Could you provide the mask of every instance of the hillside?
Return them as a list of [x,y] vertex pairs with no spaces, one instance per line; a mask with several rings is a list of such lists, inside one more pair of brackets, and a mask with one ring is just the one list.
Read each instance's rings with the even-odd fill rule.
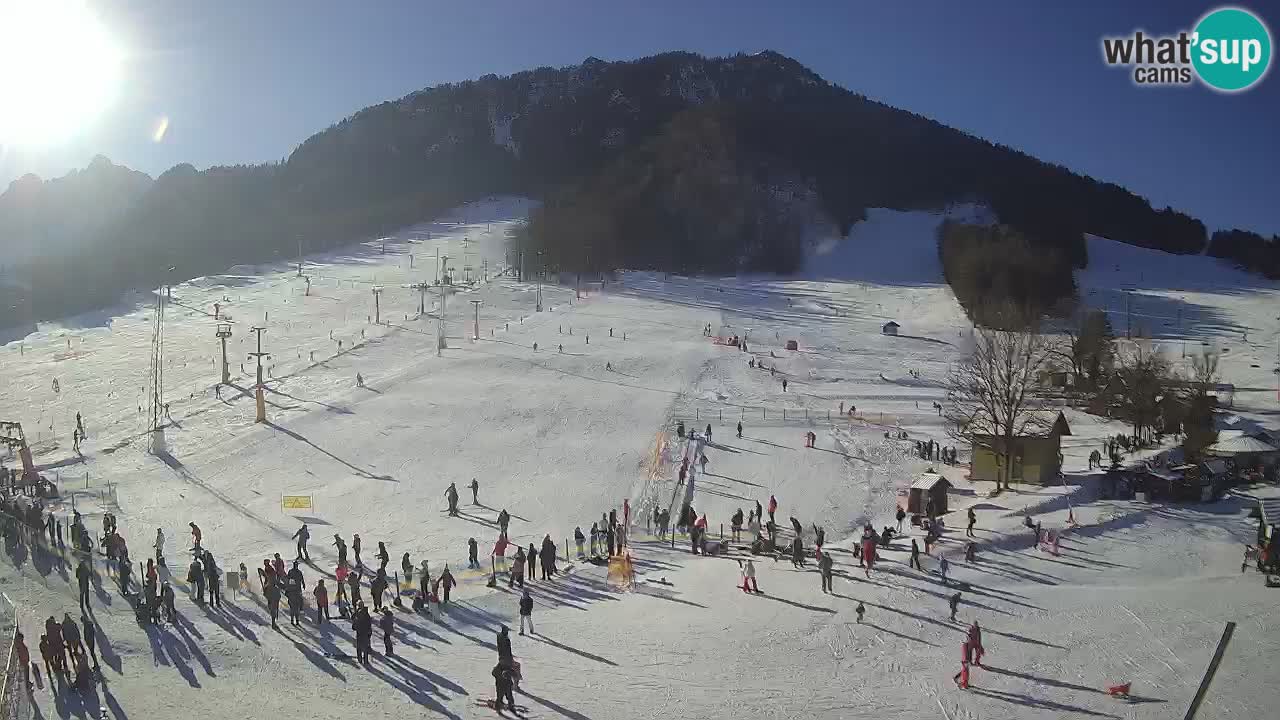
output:
[[[86,227],[74,278],[62,272],[69,252],[58,246],[13,270],[25,288],[0,287],[0,301],[11,311],[0,324],[28,323],[115,302],[121,292],[220,271],[233,264],[267,261],[337,246],[353,237],[382,235],[470,199],[513,191],[547,200],[545,213],[534,218],[530,240],[543,249],[548,266],[565,270],[620,267],[707,272],[788,271],[800,267],[805,228],[817,219],[845,231],[871,207],[930,210],[954,201],[981,202],[1034,241],[1054,248],[1076,268],[1086,265],[1084,232],[1178,253],[1200,253],[1208,240],[1201,222],[1170,209],[1157,210],[1137,195],[834,86],[789,57],[765,52],[721,58],[674,52],[622,63],[589,58],[579,66],[533,70],[430,88],[362,110],[304,141],[280,163],[199,170],[183,164],[163,174],[139,197],[108,201],[121,214],[100,229]],[[591,228],[598,244],[591,253],[578,233],[547,232],[547,228]]]

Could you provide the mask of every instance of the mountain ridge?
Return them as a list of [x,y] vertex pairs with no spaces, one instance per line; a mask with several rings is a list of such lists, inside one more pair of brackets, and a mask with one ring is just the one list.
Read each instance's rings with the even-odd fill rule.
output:
[[[628,208],[608,208],[608,212],[662,210],[652,231],[673,234],[675,221],[690,227],[714,225],[706,210],[670,194],[680,181],[722,169],[732,173],[735,191],[718,198],[723,208],[732,209],[736,225],[723,230],[723,251],[751,258],[722,268],[785,269],[791,248],[761,247],[764,222],[787,224],[787,218],[740,207],[780,188],[796,188],[843,231],[869,207],[928,208],[964,201],[984,202],[1005,222],[1062,251],[1078,268],[1086,264],[1084,232],[1174,252],[1201,253],[1209,241],[1202,223],[1170,208],[1158,209],[1124,188],[1099,181],[835,86],[796,60],[774,51],[720,57],[677,51],[614,63],[590,57],[576,66],[539,68],[429,87],[361,109],[303,140],[278,163],[197,168],[181,163],[113,204],[118,212],[90,230],[76,258],[92,269],[73,283],[60,276],[59,257],[43,256],[22,264],[30,292],[8,291],[3,304],[35,320],[111,302],[124,290],[217,271],[228,266],[291,256],[299,244],[316,251],[416,222],[466,200],[498,193],[516,193],[552,200],[551,207],[583,201],[578,191],[606,180],[647,195]],[[672,149],[671,127],[694,127],[714,114],[719,130],[731,134],[718,161],[695,166]],[[1236,236],[1223,252],[1235,262],[1269,263],[1271,249],[1245,237],[1246,253]],[[647,185],[636,184],[657,157],[668,163],[664,177]],[[5,239],[5,212],[0,208],[0,250],[13,238]],[[580,253],[557,247],[562,266]],[[621,215],[607,217],[606,227],[618,227]],[[697,142],[680,147],[695,152],[704,147]]]

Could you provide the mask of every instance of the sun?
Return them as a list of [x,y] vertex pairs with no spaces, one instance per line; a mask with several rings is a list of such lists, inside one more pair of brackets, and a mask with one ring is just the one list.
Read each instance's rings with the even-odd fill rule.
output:
[[121,53],[110,35],[82,0],[0,0],[0,146],[46,147],[67,141],[94,121],[113,102],[120,78]]

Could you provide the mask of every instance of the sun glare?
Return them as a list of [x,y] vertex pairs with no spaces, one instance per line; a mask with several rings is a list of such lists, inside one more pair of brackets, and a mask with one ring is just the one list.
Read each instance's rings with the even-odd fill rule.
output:
[[120,76],[121,54],[105,29],[82,0],[0,0],[0,145],[39,147],[55,145],[72,137],[84,128],[108,107],[114,98]]

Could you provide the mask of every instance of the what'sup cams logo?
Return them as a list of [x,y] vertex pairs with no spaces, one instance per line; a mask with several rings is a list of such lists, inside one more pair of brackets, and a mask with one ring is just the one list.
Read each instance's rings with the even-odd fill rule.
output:
[[1247,90],[1260,82],[1266,74],[1272,57],[1272,38],[1263,20],[1250,11],[1233,7],[1222,7],[1209,12],[1199,20],[1191,31],[1183,31],[1174,36],[1154,37],[1137,30],[1132,36],[1102,38],[1103,59],[1108,65],[1131,67],[1133,82],[1140,86],[1163,85],[1190,85],[1196,78],[1213,90],[1229,93]]

